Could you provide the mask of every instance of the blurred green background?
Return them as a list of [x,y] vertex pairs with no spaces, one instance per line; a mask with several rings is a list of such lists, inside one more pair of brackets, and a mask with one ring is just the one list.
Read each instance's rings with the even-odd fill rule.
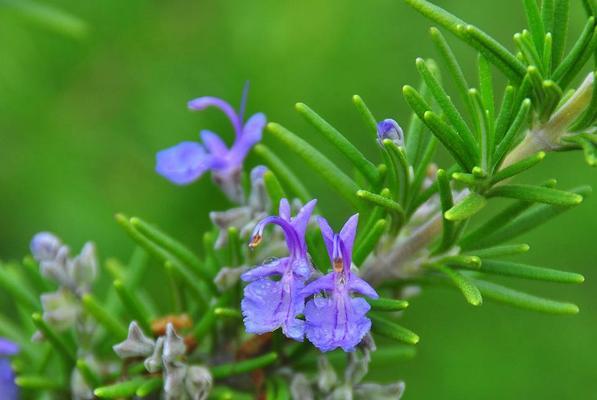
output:
[[[88,238],[97,242],[102,256],[127,258],[133,245],[114,222],[113,214],[120,211],[152,221],[193,247],[198,248],[209,210],[230,206],[207,178],[189,187],[175,187],[153,172],[155,151],[182,141],[195,139],[199,130],[206,127],[230,136],[228,121],[216,112],[190,113],[185,102],[202,94],[224,97],[237,105],[245,79],[251,81],[249,112],[264,111],[270,120],[281,121],[326,151],[330,150],[292,109],[297,100],[309,104],[350,136],[367,155],[378,157],[374,142],[367,137],[349,97],[360,93],[378,117],[392,117],[406,123],[409,113],[401,94],[401,85],[417,83],[414,57],[435,57],[427,32],[431,23],[397,0],[239,1],[56,0],[46,3],[76,15],[87,23],[87,33],[77,38],[78,25],[65,32],[0,3],[0,258],[17,259],[25,255],[30,237],[39,230],[52,230],[78,249]],[[383,371],[386,379],[404,378],[407,383],[407,399],[597,399],[597,280],[594,273],[597,256],[597,203],[595,195],[579,207],[522,238],[533,246],[523,260],[585,273],[587,282],[579,287],[521,282],[518,287],[581,304],[581,313],[574,317],[543,316],[489,303],[477,308],[468,306],[457,292],[433,289],[413,301],[403,323],[423,336],[415,360],[397,362]],[[520,1],[436,1],[465,20],[475,23],[512,48],[511,35],[526,25]],[[580,154],[552,154],[544,164],[523,178],[532,182],[556,176],[563,188],[585,183],[597,186],[596,173],[585,165]],[[318,196],[323,209],[338,223],[351,210],[339,205],[331,192],[296,160],[289,159]],[[475,54],[449,37],[473,82]],[[584,16],[579,1],[572,0],[571,33],[577,36]]]

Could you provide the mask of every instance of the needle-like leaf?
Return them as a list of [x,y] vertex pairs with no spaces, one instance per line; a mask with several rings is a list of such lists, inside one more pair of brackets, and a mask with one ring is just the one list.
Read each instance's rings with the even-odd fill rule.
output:
[[485,197],[475,192],[472,192],[468,195],[461,201],[455,205],[450,209],[444,213],[444,217],[448,220],[453,221],[460,221],[471,217],[485,207],[487,201]]
[[369,313],[369,315],[372,321],[372,330],[373,332],[392,339],[409,344],[417,344],[420,339],[418,335],[411,331],[381,316],[377,313]]
[[555,189],[537,186],[522,184],[509,184],[507,185],[499,185],[486,192],[486,197],[503,197],[516,199],[531,202],[536,202],[561,206],[572,206],[582,203],[583,197],[577,193],[567,192]]
[[580,274],[557,270],[548,268],[538,267],[507,261],[489,260],[484,258],[481,268],[482,272],[509,276],[536,280],[540,280],[564,283],[580,283],[584,282],[584,277]]
[[493,283],[481,280],[474,280],[476,286],[477,286],[484,298],[507,304],[513,306],[534,311],[552,314],[562,314],[567,315],[579,313],[579,308],[575,304],[560,302],[532,295],[512,289]]
[[434,269],[440,272],[446,276],[461,292],[469,304],[476,306],[482,305],[482,296],[481,294],[473,282],[467,277],[443,265],[439,264],[430,264],[429,267]]

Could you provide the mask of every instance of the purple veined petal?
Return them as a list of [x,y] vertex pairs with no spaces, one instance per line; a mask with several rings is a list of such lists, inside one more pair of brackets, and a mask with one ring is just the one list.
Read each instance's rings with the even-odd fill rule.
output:
[[15,343],[4,338],[0,338],[0,358],[3,357],[11,356],[16,355],[19,351],[19,346]]
[[334,291],[331,298],[314,298],[306,304],[304,314],[306,319],[305,332],[308,339],[323,352],[331,351],[339,347],[348,352],[353,351],[370,329],[372,322],[365,316],[371,307],[363,298],[351,298],[346,291]]
[[228,154],[229,150],[223,140],[215,133],[208,130],[201,130],[200,135],[201,139],[208,152],[213,155],[220,158],[225,158]]
[[266,116],[262,113],[257,113],[250,117],[242,129],[242,134],[238,137],[236,139],[231,149],[230,159],[237,161],[240,164],[254,145],[261,141],[262,137],[262,132],[266,124]]
[[348,285],[349,290],[363,295],[375,299],[377,299],[379,296],[373,287],[369,285],[366,281],[356,275],[352,274],[349,280]]
[[291,207],[287,199],[283,197],[280,201],[279,208],[279,216],[288,222],[291,222]]
[[185,141],[167,149],[160,151],[156,154],[156,172],[176,184],[183,185],[188,184],[199,178],[204,172],[212,167],[213,160],[212,156],[205,152],[204,148],[200,144],[195,142]]
[[307,297],[318,293],[324,291],[332,291],[335,286],[335,273],[330,273],[321,277],[306,285],[301,292],[301,296]]
[[334,262],[332,257],[334,245],[334,233],[332,229],[327,221],[324,217],[318,216],[317,219],[324,241],[328,254],[332,263]]
[[10,360],[6,359],[0,359],[0,398],[3,400],[18,400],[20,397],[19,393],[19,389],[15,382],[15,375],[12,369],[11,365]]
[[[339,234],[346,251],[351,257],[355,238],[358,222],[359,214],[354,214],[356,215],[351,216],[344,225]],[[350,267],[350,260],[347,265]]]
[[250,333],[261,334],[273,331],[280,327],[287,336],[302,342],[304,322],[296,319],[297,315],[302,313],[304,308],[304,300],[299,294],[302,289],[303,283],[293,278],[292,273],[286,272],[279,281],[273,281],[269,279],[262,279],[252,282],[244,288],[244,295],[241,305],[246,331]]
[[302,207],[294,218],[292,218],[292,224],[297,232],[300,238],[304,238],[309,220],[314,209],[317,203],[317,199],[313,199],[306,204]]
[[198,111],[203,110],[208,107],[215,107],[220,109],[228,117],[232,124],[235,131],[236,137],[239,138],[242,134],[242,122],[239,116],[231,105],[227,102],[219,98],[207,96],[192,100],[188,102],[188,108],[192,110],[196,110]]
[[288,258],[281,258],[283,259],[278,259],[266,264],[253,268],[246,272],[241,275],[241,279],[246,282],[250,282],[277,274],[282,275],[286,269],[288,265]]

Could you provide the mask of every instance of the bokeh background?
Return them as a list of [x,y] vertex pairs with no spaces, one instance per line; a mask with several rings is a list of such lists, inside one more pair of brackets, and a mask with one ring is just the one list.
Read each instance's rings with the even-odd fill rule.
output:
[[[23,14],[13,1],[0,2],[0,259],[19,259],[26,253],[29,239],[38,230],[52,230],[77,248],[90,238],[98,244],[102,257],[115,256],[126,260],[133,245],[112,219],[115,212],[137,215],[156,223],[192,247],[198,248],[209,210],[230,206],[207,178],[189,187],[175,187],[153,172],[155,152],[185,139],[192,141],[205,126],[226,135],[231,134],[227,121],[216,112],[190,113],[185,102],[200,95],[215,95],[238,104],[244,80],[250,80],[249,112],[264,111],[270,120],[281,121],[326,151],[331,151],[292,109],[297,100],[309,104],[350,136],[367,155],[378,157],[374,143],[367,137],[350,99],[356,92],[364,98],[377,116],[406,121],[410,113],[401,95],[401,85],[417,83],[414,57],[435,57],[427,32],[431,23],[397,0],[218,1],[54,0],[46,3],[79,17],[86,25],[55,16],[54,23],[43,19],[36,7]],[[533,246],[525,261],[582,272],[588,280],[580,287],[519,282],[518,287],[581,304],[581,314],[573,317],[545,316],[488,303],[477,309],[467,305],[457,292],[432,288],[413,301],[403,323],[422,336],[416,359],[394,362],[380,373],[384,379],[404,378],[407,383],[406,399],[597,399],[597,201],[595,196],[522,239]],[[520,0],[436,1],[440,5],[484,29],[512,48],[512,34],[526,26]],[[564,188],[586,183],[597,185],[597,174],[583,163],[581,154],[552,154],[544,164],[523,177],[531,183],[555,176]],[[289,161],[319,197],[323,209],[338,224],[351,210],[339,204],[331,192],[294,158]],[[475,54],[450,37],[472,82]],[[579,33],[584,16],[579,1],[572,0],[571,35]],[[496,89],[504,82],[496,76]],[[11,304],[0,294],[2,305]]]

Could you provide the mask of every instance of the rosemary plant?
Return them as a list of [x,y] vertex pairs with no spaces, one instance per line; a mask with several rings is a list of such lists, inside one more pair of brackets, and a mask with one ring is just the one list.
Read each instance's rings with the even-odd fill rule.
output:
[[[438,26],[430,29],[431,39],[437,48],[437,60],[417,58],[415,65],[422,81],[417,88],[406,85],[402,94],[414,112],[404,131],[396,120],[376,117],[358,95],[351,99],[364,124],[358,128],[379,151],[379,158],[371,161],[336,128],[307,105],[296,103],[296,111],[354,167],[354,175],[340,168],[325,154],[280,123],[267,122],[265,114],[244,115],[249,87],[245,88],[239,110],[216,97],[201,97],[188,103],[194,112],[216,106],[230,119],[236,138],[230,147],[212,131],[201,131],[201,142],[186,141],[157,153],[156,172],[177,185],[188,185],[207,173],[236,207],[210,213],[214,227],[203,229],[203,249],[192,249],[144,219],[117,214],[116,221],[136,245],[129,261],[98,260],[93,243],[88,243],[76,257],[56,235],[42,231],[31,241],[31,253],[20,263],[5,263],[0,268],[0,287],[13,297],[19,321],[0,316],[1,398],[52,398],[281,399],[400,399],[405,383],[381,384],[365,381],[372,353],[391,359],[412,356],[420,336],[399,323],[409,299],[427,285],[442,285],[459,290],[467,303],[479,307],[485,299],[538,312],[575,315],[580,309],[574,304],[536,296],[493,282],[495,276],[574,284],[583,283],[583,275],[501,259],[529,251],[528,244],[513,242],[519,235],[580,204],[591,188],[585,186],[563,190],[552,180],[532,185],[516,183],[516,177],[557,151],[580,150],[589,166],[595,166],[597,99],[594,71],[579,77],[589,60],[596,57],[597,38],[594,7],[590,0],[582,1],[587,14],[585,28],[571,47],[566,47],[568,0],[523,0],[529,28],[514,35],[515,53],[481,30],[425,0],[405,1]],[[348,203],[354,211],[342,227],[331,227],[308,182],[310,174],[320,175],[338,200]],[[456,38],[478,53],[478,77],[466,77],[448,42]],[[167,289],[160,292],[149,291],[143,280],[153,262],[164,267]],[[304,161],[300,173],[287,166],[282,155],[261,142],[264,135]],[[486,218],[482,210],[494,198],[510,199],[508,206]],[[449,153],[454,163],[440,167],[432,161],[440,145]],[[156,312],[166,290],[176,306],[167,316]],[[109,274],[114,283],[108,291],[97,289],[94,281],[99,273]],[[264,163],[247,171],[244,158],[252,150]],[[503,91],[496,91],[492,76],[497,71],[509,81]],[[441,79],[453,81],[458,92],[451,96],[444,87]],[[375,345],[377,337],[389,338],[394,344]],[[459,97],[462,110],[452,100]]]

